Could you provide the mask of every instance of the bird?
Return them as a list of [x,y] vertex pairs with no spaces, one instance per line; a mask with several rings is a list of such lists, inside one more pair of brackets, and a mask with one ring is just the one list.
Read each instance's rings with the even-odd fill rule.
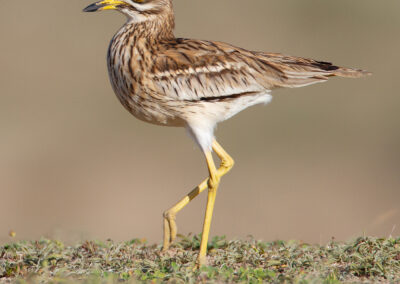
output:
[[[196,261],[197,266],[207,265],[207,246],[215,200],[221,178],[231,170],[234,164],[234,160],[215,139],[214,131],[217,124],[254,105],[269,103],[272,98],[271,91],[280,88],[296,88],[327,81],[331,77],[340,77],[359,78],[371,73],[358,69],[339,67],[329,62],[260,51],[250,51],[224,42],[183,38],[178,38],[174,36],[175,20],[172,0],[102,0],[88,6],[82,11],[89,12],[116,10],[127,16],[126,22],[114,36],[109,45],[107,56],[108,73],[113,90],[121,103],[132,115],[141,120],[152,124],[185,128],[204,154],[209,175],[206,179],[163,214],[163,251],[167,251],[177,235],[176,215],[198,195],[208,189],[208,194],[200,246]],[[213,151],[220,160],[219,167],[215,162],[212,155]]]

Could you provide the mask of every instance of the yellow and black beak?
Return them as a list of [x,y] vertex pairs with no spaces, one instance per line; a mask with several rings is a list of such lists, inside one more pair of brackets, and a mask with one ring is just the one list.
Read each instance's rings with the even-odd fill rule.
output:
[[92,4],[86,7],[83,11],[84,12],[93,12],[105,10],[115,10],[127,5],[126,2],[122,1],[110,0],[104,0]]

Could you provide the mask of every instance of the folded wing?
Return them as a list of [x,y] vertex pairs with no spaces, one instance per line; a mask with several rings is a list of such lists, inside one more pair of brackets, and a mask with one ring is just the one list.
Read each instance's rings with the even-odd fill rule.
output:
[[265,93],[273,89],[281,87],[299,87],[325,81],[331,76],[352,77],[360,77],[369,73],[364,71],[335,66],[330,63],[297,57],[286,56],[278,53],[251,52],[225,43],[184,39],[176,39],[164,42],[155,53],[150,74],[154,82],[154,86],[158,92],[165,93],[175,99],[192,101],[209,100],[215,100],[239,97],[243,95]]

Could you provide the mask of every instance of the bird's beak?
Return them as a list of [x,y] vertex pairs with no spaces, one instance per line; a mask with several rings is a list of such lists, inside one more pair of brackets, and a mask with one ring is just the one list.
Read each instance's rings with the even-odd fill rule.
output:
[[126,5],[126,3],[122,1],[110,0],[104,0],[92,4],[86,7],[83,11],[84,12],[93,12],[105,10],[114,10],[121,6],[122,5]]

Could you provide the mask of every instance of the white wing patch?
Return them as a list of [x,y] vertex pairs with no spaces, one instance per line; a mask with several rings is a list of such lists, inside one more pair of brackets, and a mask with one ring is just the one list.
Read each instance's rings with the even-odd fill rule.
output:
[[200,67],[195,68],[191,67],[185,69],[171,70],[160,72],[153,74],[149,76],[154,79],[159,79],[165,77],[174,77],[178,75],[198,75],[202,73],[218,73],[224,70],[238,70],[245,64],[237,64],[237,66],[234,66],[230,64],[221,65],[223,64],[219,64],[217,65],[216,65]]

